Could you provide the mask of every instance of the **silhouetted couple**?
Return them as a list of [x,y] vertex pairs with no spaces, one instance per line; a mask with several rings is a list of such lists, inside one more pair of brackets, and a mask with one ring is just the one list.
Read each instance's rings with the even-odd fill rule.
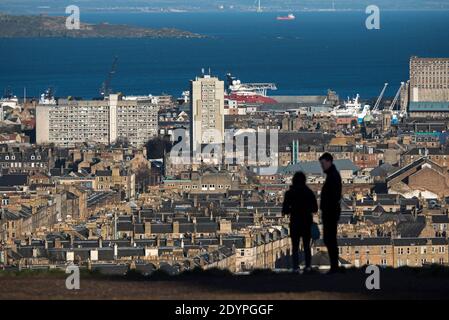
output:
[[[312,237],[313,213],[318,211],[317,201],[313,192],[306,184],[306,178],[305,174],[301,172],[296,172],[292,180],[292,184],[290,188],[285,194],[282,213],[290,216],[290,234],[292,242],[292,256],[293,270],[298,272],[299,264],[299,246],[301,238],[303,244],[305,260],[305,272],[311,272],[311,250],[310,246]],[[319,159],[323,170],[326,175],[326,179],[322,189],[320,207],[322,213],[323,231],[323,239],[328,251],[330,262],[330,269],[329,273],[334,273],[338,271],[338,260],[337,227],[340,216],[341,209],[340,204],[342,189],[342,184],[340,175],[334,164],[332,155],[328,153],[324,153]]]

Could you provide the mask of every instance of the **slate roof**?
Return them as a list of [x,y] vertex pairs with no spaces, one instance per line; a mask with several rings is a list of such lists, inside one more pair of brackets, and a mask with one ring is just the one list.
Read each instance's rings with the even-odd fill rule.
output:
[[141,247],[121,247],[119,248],[118,249],[118,256],[119,258],[124,257],[129,257],[133,256],[135,257],[140,256],[144,256],[145,254],[145,249]]
[[173,233],[172,224],[167,224],[164,223],[160,224],[151,224],[151,233]]
[[237,248],[244,248],[245,246],[245,238],[243,237],[223,237],[222,242],[223,240],[223,245],[229,248],[231,248],[234,246]]
[[428,240],[430,240],[433,246],[434,245],[447,245],[449,241],[445,238],[420,238],[414,237],[412,238],[404,238],[392,239],[394,245],[397,246],[407,246],[422,245],[426,245]]
[[449,219],[448,215],[432,215],[432,223],[441,223],[441,224],[445,223],[449,223]]
[[[367,238],[339,238],[337,239],[339,247],[340,246],[379,246],[390,245],[391,243],[391,238],[383,237],[371,237]],[[324,246],[324,243],[322,239],[320,239],[315,242],[317,246]]]
[[419,218],[418,216],[416,221],[406,221],[400,222],[397,226],[397,230],[401,237],[405,238],[418,237],[421,233],[425,227],[426,223],[425,222],[425,217],[420,216]]
[[[278,168],[278,174],[291,175],[296,172],[301,171],[306,174],[313,175],[324,175],[320,165],[319,161],[309,161],[305,162],[301,162],[297,164],[291,164],[287,166]],[[347,159],[342,159],[340,160],[335,160],[334,163],[339,171],[344,170],[350,170],[354,172],[358,171],[359,169],[351,160]]]
[[25,174],[8,174],[6,175],[0,176],[0,187],[24,186],[27,185],[28,176]]
[[132,223],[130,222],[120,222],[120,220],[117,224],[117,230],[120,231],[133,231],[134,227]]
[[377,177],[386,177],[391,173],[398,169],[398,168],[391,165],[391,164],[386,163],[377,167],[370,171],[370,176]]
[[179,232],[181,233],[185,233],[194,232],[194,224],[192,223],[180,223],[179,226]]
[[112,176],[112,170],[97,170],[96,172],[96,176],[105,176],[107,177]]

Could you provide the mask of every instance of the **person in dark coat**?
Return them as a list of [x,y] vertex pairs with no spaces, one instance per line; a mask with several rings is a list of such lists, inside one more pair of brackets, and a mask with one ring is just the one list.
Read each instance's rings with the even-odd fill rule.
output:
[[313,220],[313,213],[318,211],[317,201],[313,192],[306,184],[306,176],[301,172],[296,172],[292,180],[292,184],[289,190],[285,193],[282,212],[285,215],[290,215],[290,235],[292,243],[292,256],[293,270],[297,273],[299,266],[299,251],[300,237],[302,240],[305,257],[305,271],[307,272],[311,271],[311,250],[310,246],[311,240],[311,231]]
[[329,273],[336,273],[339,269],[338,262],[339,258],[338,254],[337,231],[337,227],[341,211],[340,203],[342,195],[342,183],[340,175],[333,162],[333,156],[329,153],[324,153],[319,160],[323,170],[326,175],[326,179],[321,192],[321,197],[320,208],[322,213],[323,231],[323,239],[328,251],[331,267]]

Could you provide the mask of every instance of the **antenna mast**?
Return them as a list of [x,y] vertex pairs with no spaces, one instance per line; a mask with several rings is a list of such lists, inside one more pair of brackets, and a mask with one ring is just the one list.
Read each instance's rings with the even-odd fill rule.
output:
[[260,13],[261,11],[262,13],[261,0],[256,0],[258,4],[257,11],[258,12]]

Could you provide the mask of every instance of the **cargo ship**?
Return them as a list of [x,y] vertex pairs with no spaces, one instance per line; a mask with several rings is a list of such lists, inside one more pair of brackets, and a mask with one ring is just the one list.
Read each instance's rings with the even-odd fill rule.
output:
[[296,18],[294,14],[291,13],[286,16],[279,16],[278,15],[277,20],[283,21],[284,20],[295,20]]
[[267,96],[267,90],[277,90],[277,86],[273,83],[243,83],[235,77],[228,73],[227,76],[227,82],[228,88],[227,93],[225,96],[226,99],[237,101],[240,104],[277,104],[277,101]]

